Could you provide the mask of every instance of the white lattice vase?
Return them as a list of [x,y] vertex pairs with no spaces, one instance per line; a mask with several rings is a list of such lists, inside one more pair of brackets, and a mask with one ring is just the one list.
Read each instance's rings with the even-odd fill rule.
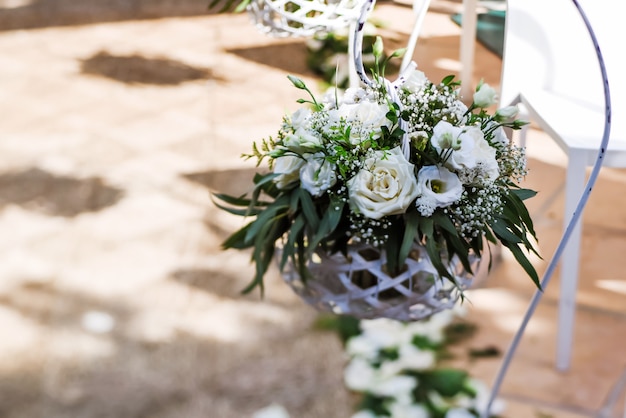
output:
[[358,19],[363,0],[252,0],[246,9],[259,29],[271,35],[278,36],[296,36],[309,37],[318,32],[327,32],[346,27]]
[[[287,263],[283,271],[283,280],[303,299],[318,310],[348,315],[362,319],[370,319],[384,317],[404,321],[413,321],[426,318],[440,311],[453,308],[460,297],[462,291],[471,285],[473,276],[464,270],[458,258],[445,262],[449,267],[449,271],[454,273],[456,285],[446,278],[440,278],[427,253],[425,247],[415,243],[402,273],[392,277],[386,273],[386,260],[384,251],[368,245],[350,245],[345,256],[341,253],[329,254],[319,250],[307,266],[312,276],[304,281],[293,264]],[[470,256],[473,272],[477,271],[480,260],[474,256]]]

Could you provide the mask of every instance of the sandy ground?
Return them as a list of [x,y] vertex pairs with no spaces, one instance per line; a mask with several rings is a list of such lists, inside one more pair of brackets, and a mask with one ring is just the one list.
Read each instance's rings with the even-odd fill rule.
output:
[[[295,418],[349,418],[355,399],[344,388],[341,377],[345,359],[336,334],[315,328],[316,314],[282,284],[275,269],[269,276],[266,297],[238,293],[253,275],[248,254],[221,251],[220,242],[242,223],[212,206],[208,190],[245,190],[255,168],[238,157],[250,150],[251,142],[274,133],[284,112],[295,109],[301,93],[290,86],[285,74],[297,74],[314,87],[318,81],[304,64],[304,40],[271,38],[257,32],[245,15],[209,14],[203,2],[151,0],[125,2],[0,0],[0,319],[0,418],[137,417],[244,418],[273,401],[284,405]],[[548,289],[502,390],[510,418],[591,416],[602,406],[625,365],[622,336],[626,334],[623,262],[626,220],[614,190],[624,188],[626,174],[619,170],[605,170],[586,215],[575,354],[570,372],[558,373],[553,366],[558,281]],[[497,358],[468,361],[467,349],[493,346],[505,350],[534,289],[506,252],[495,270],[470,296],[467,319],[478,326],[478,334],[457,348],[454,362],[490,384],[501,361]],[[536,219],[544,261],[534,260],[540,272],[557,244],[561,228],[562,195],[564,156],[537,130],[531,136],[528,186],[541,191],[531,208]],[[460,6],[459,2],[433,1],[415,57],[431,80],[458,71],[458,28],[448,16]],[[376,16],[390,25],[382,32],[389,47],[404,45],[410,30],[411,10],[400,3],[383,3]],[[475,84],[480,77],[497,87],[501,60],[478,45]]]

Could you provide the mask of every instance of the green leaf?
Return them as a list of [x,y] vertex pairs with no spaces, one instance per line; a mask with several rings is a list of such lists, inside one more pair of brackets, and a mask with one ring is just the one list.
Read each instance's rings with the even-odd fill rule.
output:
[[404,217],[405,222],[405,226],[404,235],[402,243],[400,247],[398,258],[400,264],[403,264],[407,258],[415,241],[418,234],[419,221],[420,215],[415,211],[409,211]]
[[434,238],[430,238],[427,236],[425,245],[427,253],[429,256],[434,266],[441,277],[447,277],[451,279],[453,278],[442,261],[440,251]]
[[522,243],[524,241],[519,236],[511,232],[506,225],[504,221],[498,219],[490,225],[492,229],[495,234],[500,240],[510,242],[516,244]]
[[255,240],[257,235],[263,229],[266,224],[271,223],[276,217],[285,216],[288,209],[288,196],[283,195],[259,214],[247,232],[245,239],[248,242]]
[[294,248],[297,241],[301,236],[304,228],[306,224],[304,217],[300,215],[295,218],[288,232],[288,237],[287,241],[283,244],[283,253],[280,264],[280,270],[282,271],[289,257],[291,257],[295,252]]
[[456,75],[449,75],[442,79],[441,83],[445,85],[448,85],[454,80],[455,76]]
[[[385,243],[385,248],[387,259],[387,267],[391,275],[397,275],[402,267],[403,263],[401,263],[399,258],[400,248],[400,242],[396,239],[390,239]],[[401,222],[394,222],[388,230],[390,237],[399,237],[403,232],[404,227]]]
[[234,233],[229,236],[222,244],[222,248],[225,249],[233,248],[234,249],[243,249],[248,248],[253,244],[249,243],[246,243],[245,238],[247,231],[253,223],[252,221]]
[[217,193],[211,193],[211,199],[216,198],[226,203],[233,205],[246,207],[250,205],[251,200],[243,197],[245,196],[236,197],[225,194]]
[[537,193],[536,191],[529,189],[510,189],[510,192],[516,195],[521,201],[534,197]]
[[307,253],[309,257],[314,253],[320,243],[335,231],[341,219],[345,204],[339,197],[333,197],[320,223],[318,228],[314,233],[312,238],[310,239]]
[[313,201],[311,195],[304,189],[300,188],[298,191],[302,210],[306,218],[310,228],[314,231],[318,229],[320,221]]
[[512,253],[519,264],[523,267],[526,272],[531,278],[539,290],[542,290],[540,280],[536,271],[534,267],[523,252],[521,248],[517,245],[506,241],[502,241],[502,244],[508,248]]
[[241,293],[248,293],[258,286],[263,296],[264,286],[263,279],[273,258],[275,250],[275,243],[288,229],[290,224],[285,217],[277,219],[275,222],[270,222],[264,223],[259,234],[255,237],[253,256],[252,256],[256,269],[256,273],[253,280]]
[[452,397],[458,394],[464,390],[466,382],[468,378],[468,373],[465,371],[457,369],[445,368],[434,370],[422,374],[422,378],[420,384],[427,385],[440,394],[445,397]]
[[249,208],[242,209],[238,209],[226,206],[214,201],[213,200],[214,205],[219,208],[225,211],[234,215],[245,217],[249,216],[253,216],[257,215],[260,211],[261,210],[252,210]]
[[234,12],[237,13],[244,11],[251,2],[251,0],[244,0],[235,8]]
[[533,226],[533,222],[527,209],[525,205],[521,199],[514,193],[510,193],[504,196],[506,206],[510,205],[511,208],[516,212],[518,217],[524,223],[526,227],[533,237],[537,237]]

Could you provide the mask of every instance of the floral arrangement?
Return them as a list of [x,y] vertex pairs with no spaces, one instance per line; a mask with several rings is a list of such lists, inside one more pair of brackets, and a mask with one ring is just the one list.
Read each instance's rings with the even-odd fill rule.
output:
[[451,75],[435,85],[420,71],[413,67],[397,86],[393,86],[383,78],[388,59],[402,55],[398,50],[382,61],[382,42],[379,37],[374,45],[375,67],[372,85],[333,92],[318,100],[301,79],[288,76],[294,86],[306,92],[309,97],[298,101],[303,107],[285,117],[276,136],[254,144],[252,153],[244,157],[257,159],[257,165],[267,159],[270,171],[254,177],[254,190],[250,196],[215,195],[219,208],[252,219],[223,243],[223,248],[252,249],[252,259],[256,266],[256,275],[244,292],[259,286],[263,291],[263,278],[274,257],[277,243],[281,246],[279,265],[282,270],[289,261],[304,279],[310,276],[307,265],[317,252],[345,253],[349,244],[364,243],[386,252],[386,271],[401,272],[415,242],[424,246],[441,280],[456,281],[447,261],[457,256],[465,270],[472,271],[470,257],[481,256],[487,243],[500,243],[509,249],[538,287],[538,276],[526,254],[536,251],[531,240],[536,239],[532,221],[523,201],[536,193],[517,186],[526,173],[525,152],[507,139],[504,128],[519,129],[525,122],[515,120],[517,108],[507,107],[490,114],[487,109],[496,103],[496,91],[484,82],[477,87],[471,106],[466,106],[458,96],[458,84]]
[[[446,348],[445,330],[452,322],[455,316],[454,309],[435,314],[425,321],[405,323],[384,318],[360,321],[361,333],[349,339],[346,346],[349,362],[344,373],[344,380],[347,387],[361,395],[359,410],[352,418],[410,417],[415,418],[475,418],[484,413],[489,401],[489,390],[483,382],[471,377],[466,371],[440,366],[440,355]],[[497,416],[504,411],[504,403],[497,399],[490,408],[490,416]]]
[[[445,360],[450,357],[448,347],[454,342],[452,336],[463,337],[456,328],[468,324],[456,321],[464,312],[458,305],[453,309],[440,312],[423,321],[406,323],[385,318],[356,321],[352,318],[340,317],[348,320],[350,329],[341,334],[347,362],[344,372],[344,383],[351,392],[358,396],[356,411],[352,418],[474,418],[483,416],[488,405],[490,393],[487,385],[463,370],[445,365]],[[283,406],[274,403],[254,413],[254,418],[289,418],[289,413]],[[489,417],[502,416],[506,406],[502,400],[496,398],[490,408]]]

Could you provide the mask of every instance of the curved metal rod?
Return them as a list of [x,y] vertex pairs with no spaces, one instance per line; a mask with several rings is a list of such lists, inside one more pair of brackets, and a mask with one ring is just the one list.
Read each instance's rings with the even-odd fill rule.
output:
[[[585,13],[577,0],[572,0],[582,18],[593,43],[599,63],[603,83],[605,120],[603,135],[597,158],[583,193],[551,261],[548,266],[540,285],[545,289],[553,275],[557,264],[574,229],[581,216],[598,176],[602,165],[609,140],[612,115],[610,92],[608,79],[605,64],[597,38]],[[529,321],[534,313],[543,294],[541,290],[536,290],[529,307],[507,351],[492,388],[486,409],[481,413],[481,418],[489,418],[490,409],[501,388],[502,383]]]
[[372,86],[372,81],[367,77],[363,62],[363,39],[365,23],[370,12],[373,8],[377,0],[366,0],[362,6],[360,15],[356,23],[354,32],[353,47],[355,67],[356,74],[363,83],[368,86]]
[[[366,0],[362,6],[360,15],[354,28],[354,34],[352,44],[352,50],[354,61],[354,69],[359,79],[367,86],[374,87],[374,83],[367,75],[363,63],[363,45],[364,27],[368,16],[375,4],[377,0]],[[397,103],[401,108],[401,103],[398,96],[398,89],[406,80],[407,75],[417,66],[414,62],[410,62],[405,68],[402,68],[398,77],[394,82],[384,79],[385,87],[392,102]],[[401,147],[404,155],[407,160],[410,158],[410,141],[407,129],[409,123],[401,118],[399,120],[399,126],[404,132]]]

